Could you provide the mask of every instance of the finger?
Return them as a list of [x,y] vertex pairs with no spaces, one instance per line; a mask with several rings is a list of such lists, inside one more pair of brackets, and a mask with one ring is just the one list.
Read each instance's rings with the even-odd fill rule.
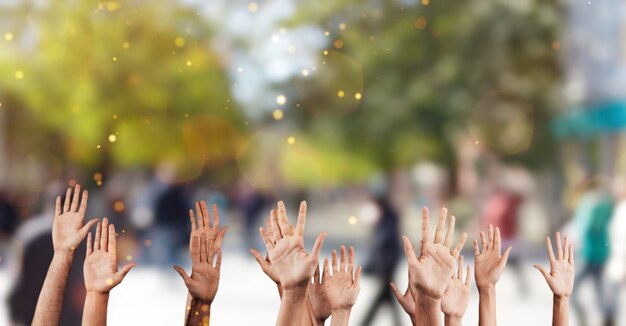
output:
[[92,240],[92,236],[91,232],[88,232],[87,238],[86,251],[86,257],[88,257],[93,251]]
[[101,223],[99,220],[97,223],[95,235],[94,246],[94,250],[100,250],[101,229],[102,227]]
[[474,252],[475,256],[479,256],[480,254],[479,245],[478,247],[478,242],[475,238],[473,241],[474,247]]
[[490,224],[488,228],[488,246],[489,250],[494,250],[494,229],[493,224]]
[[207,243],[208,251],[207,250],[208,255],[208,259],[207,261],[212,265],[213,265],[213,261],[215,254],[215,250],[214,245],[215,241],[211,241],[210,239],[207,239]]
[[272,210],[271,224],[272,228],[272,232],[271,236],[273,241],[276,242],[282,238],[283,238],[283,234],[279,225],[279,220],[275,210]]
[[313,259],[317,262],[319,261],[319,257],[321,249],[323,245],[324,240],[327,235],[327,233],[322,233],[317,237],[313,247],[312,250],[311,255]]
[[300,205],[296,228],[296,235],[299,237],[303,237],[305,228],[306,220],[307,205],[306,201],[302,201]]
[[555,257],[553,251],[553,249],[551,241],[549,237],[546,237],[546,246],[548,253],[549,258],[551,263],[552,263],[555,261]]
[[190,277],[188,276],[182,267],[175,265],[173,267],[183,279],[186,285],[190,283],[191,281]]
[[80,231],[79,232],[81,236],[82,239],[85,239],[84,238],[93,226],[95,224],[98,222],[98,219],[93,219],[89,221],[80,229]]
[[121,271],[117,272],[115,275],[115,283],[118,284],[122,281],[132,268],[136,266],[136,263],[129,263],[123,267]]
[[569,261],[569,243],[567,243],[567,236],[563,236],[563,260],[568,261]]
[[78,184],[75,185],[73,197],[70,208],[71,213],[72,212],[77,212],[78,205],[80,192],[81,186]]
[[330,272],[329,267],[329,263],[327,258],[324,259],[323,268],[322,283],[326,283],[331,275]]
[[199,228],[201,228],[205,226],[202,210],[199,201],[196,201],[195,204],[197,217],[198,219],[198,224]]
[[353,246],[350,246],[349,248],[348,263],[347,270],[350,275],[352,275],[354,271],[354,261],[355,251]]
[[346,271],[346,266],[347,260],[346,253],[346,249],[344,245],[341,245],[340,248],[340,267],[339,267],[341,271]]
[[215,269],[219,272],[221,268],[222,258],[222,251],[220,250],[217,251],[217,256],[215,265]]
[[259,232],[264,243],[266,247],[267,251],[268,251],[273,248],[274,248],[274,242],[272,242],[268,236],[264,228],[260,226],[259,231]]
[[557,231],[555,235],[556,239],[557,255],[558,260],[562,260],[563,258],[563,249],[561,239],[560,232]]
[[391,282],[390,285],[392,291],[394,295],[399,303],[402,302],[403,294],[401,293],[400,292],[395,284],[396,283]]
[[457,276],[458,279],[462,279],[463,261],[463,255],[459,255],[458,259]]
[[249,251],[251,252],[260,266],[264,269],[264,267],[267,262],[258,251],[254,249],[250,249]]
[[459,255],[462,250],[462,249],[467,238],[467,233],[463,233],[457,245],[451,253],[455,258]]
[[468,286],[470,285],[471,281],[471,272],[470,265],[467,265],[466,274],[465,285]]
[[488,245],[484,231],[480,231],[480,235],[482,251],[483,253],[488,250]]
[[197,236],[193,236],[192,238],[191,247],[191,251],[192,263],[196,263],[200,262],[200,248],[199,239]]
[[444,244],[445,247],[450,248],[452,240],[454,235],[455,221],[455,217],[453,216],[452,215],[448,223],[448,227],[445,239]]
[[207,262],[207,242],[206,235],[204,234],[202,234],[200,240],[200,262]]
[[196,230],[197,230],[197,228],[196,219],[192,208],[191,210],[190,208],[189,212],[189,216],[191,224],[191,230],[192,232]]
[[71,197],[71,193],[72,189],[70,188],[68,188],[66,192],[66,197],[65,195],[64,203],[63,212],[68,212],[70,208]]
[[319,263],[317,263],[313,278],[313,282],[314,284],[318,284],[320,281],[320,270]]
[[203,225],[207,227],[211,227],[212,226],[211,223],[210,219],[211,219],[207,208],[206,203],[203,199],[200,203],[200,205],[202,213],[203,221]]
[[549,274],[542,266],[538,265],[533,265],[533,267],[540,271],[544,277],[546,281],[549,281],[550,277]]
[[277,214],[278,214],[277,222],[283,236],[288,235],[289,235],[290,230],[289,223],[286,212],[286,208],[283,201],[279,201],[278,204],[278,210]]
[[443,207],[440,212],[439,218],[437,223],[434,241],[434,243],[443,243],[443,230],[446,222],[447,214],[447,208]]
[[414,249],[409,240],[408,237],[404,236],[403,235],[404,248],[405,254],[408,262],[410,262],[417,259],[416,256]]
[[362,268],[363,267],[359,266],[356,271],[355,275],[354,276],[353,282],[357,287],[360,283],[360,281]]
[[501,254],[501,236],[499,227],[496,227],[495,229],[494,246],[493,250],[494,250],[499,254]]
[[83,190],[80,206],[78,211],[83,217],[85,213],[87,208],[88,196],[88,192],[87,190]]
[[569,252],[570,252],[569,255],[569,263],[573,265],[574,263],[574,252],[573,247],[570,243]]
[[332,269],[333,273],[337,272],[339,269],[337,262],[337,254],[336,250],[333,250],[332,253]]
[[508,246],[501,258],[500,259],[500,264],[505,265],[506,265],[507,261],[508,261],[509,255],[512,249],[512,247]]
[[219,228],[219,214],[218,207],[216,203],[215,202],[212,206],[213,214],[213,223],[214,227]]
[[221,250],[222,246],[222,244],[226,231],[227,233],[228,227],[229,226],[226,226],[221,229],[217,235],[215,241],[215,250]]
[[116,236],[114,223],[109,225],[108,234],[108,252],[112,253],[114,256],[116,252]]
[[425,243],[429,241],[429,212],[427,207],[423,207],[422,210],[422,241]]
[[100,248],[103,250],[107,251],[108,249],[108,229],[109,225],[108,218],[104,217],[106,218],[103,218],[102,226],[100,242]]
[[56,198],[55,209],[55,217],[60,216],[62,212],[61,211],[61,196],[57,196]]

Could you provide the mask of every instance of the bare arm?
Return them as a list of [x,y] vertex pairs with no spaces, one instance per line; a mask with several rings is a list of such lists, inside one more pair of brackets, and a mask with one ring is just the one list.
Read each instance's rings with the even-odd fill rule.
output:
[[94,225],[97,220],[92,220],[83,226],[83,220],[87,205],[88,194],[86,190],[82,194],[82,200],[79,201],[80,185],[76,185],[72,199],[72,189],[68,187],[63,207],[61,207],[61,197],[57,197],[52,232],[54,255],[46,276],[37,304],[32,323],[33,326],[46,325],[58,325],[69,271],[73,261],[74,252],[86,235],[89,229]]
[[488,232],[488,239],[483,231],[480,232],[482,251],[481,253],[477,240],[474,240],[475,268],[475,278],[479,293],[479,326],[495,326],[497,323],[496,310],[496,285],[506,266],[511,247],[509,247],[502,255],[501,250],[501,241],[500,230],[496,226],[495,231],[493,225],[489,225]]
[[415,313],[412,318],[415,325],[440,325],[441,302],[445,291],[453,275],[455,261],[460,253],[467,236],[464,232],[454,250],[450,248],[454,234],[455,218],[451,216],[447,226],[447,231],[444,231],[447,218],[447,209],[442,209],[438,220],[434,240],[429,239],[429,213],[427,208],[422,209],[422,239],[420,249],[420,256],[417,258],[413,246],[407,236],[403,237],[405,253],[408,261],[409,269],[410,289],[415,302]]
[[572,244],[568,243],[567,237],[564,237],[562,246],[560,233],[556,232],[556,238],[557,246],[556,250],[557,256],[554,256],[553,249],[550,238],[546,237],[546,246],[550,262],[550,272],[546,271],[543,267],[536,265],[533,266],[541,272],[553,293],[553,311],[552,326],[567,326],[569,323],[569,299],[572,292],[575,275],[574,264],[574,256]]
[[126,265],[119,271],[117,267],[116,246],[116,234],[114,225],[108,223],[108,219],[104,218],[102,223],[98,222],[94,242],[91,233],[88,234],[87,241],[86,259],[84,265],[84,277],[87,294],[83,312],[83,325],[105,326],[107,322],[107,312],[109,293],[116,286],[120,284],[129,271],[135,266],[135,263],[130,263]]

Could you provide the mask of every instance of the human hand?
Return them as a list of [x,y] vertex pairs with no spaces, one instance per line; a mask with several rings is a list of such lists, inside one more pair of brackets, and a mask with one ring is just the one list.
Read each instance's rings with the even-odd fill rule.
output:
[[84,279],[87,292],[107,293],[121,282],[129,271],[137,264],[133,263],[126,264],[119,272],[117,268],[116,245],[116,234],[114,225],[108,223],[108,219],[104,218],[101,224],[99,221],[96,228],[95,239],[92,244],[92,237],[91,232],[88,233],[87,242],[86,258],[84,264]]
[[361,266],[354,271],[354,248],[350,246],[348,260],[346,265],[346,250],[343,244],[340,248],[341,253],[340,264],[337,263],[337,254],[335,250],[332,251],[332,276],[330,272],[327,258],[324,262],[324,285],[326,292],[332,311],[351,309],[357,299],[360,289]]
[[297,224],[295,230],[287,221],[286,210],[282,201],[278,203],[278,212],[272,210],[271,217],[271,233],[266,232],[262,226],[260,229],[260,233],[267,248],[269,259],[274,267],[284,291],[287,291],[308,286],[316,268],[321,247],[326,234],[324,233],[318,236],[313,246],[311,254],[308,254],[304,248],[303,236],[304,232],[306,217],[306,203],[302,202],[300,208]]
[[512,247],[508,247],[503,255],[501,252],[501,240],[500,231],[498,227],[495,228],[495,236],[493,225],[489,225],[488,232],[488,238],[487,240],[483,231],[480,232],[481,243],[482,247],[482,252],[480,252],[477,240],[474,240],[475,268],[475,278],[477,286],[479,290],[493,288],[496,284],[505,268]]
[[391,282],[390,286],[398,302],[406,313],[412,317],[415,313],[415,301],[410,291],[410,287],[408,285],[404,295],[399,291],[395,283]]
[[308,298],[311,305],[311,312],[316,321],[323,323],[327,319],[331,316],[332,311],[326,292],[324,279],[321,275],[319,265],[317,265],[313,278],[312,283],[309,285]]
[[[219,284],[222,254],[221,250],[215,250],[213,241],[209,241],[206,235],[202,234],[199,240],[197,236],[192,237],[191,253],[192,259],[192,271],[191,276],[187,275],[182,267],[176,265],[173,267],[183,279],[187,287],[190,294],[193,298],[209,304],[214,300]],[[218,256],[215,260],[215,265],[213,265],[215,256]]]
[[444,236],[444,228],[447,217],[447,208],[442,208],[436,229],[435,236],[433,242],[429,238],[429,213],[427,208],[423,208],[422,213],[422,236],[420,256],[417,258],[413,246],[407,236],[403,236],[405,253],[409,264],[409,276],[411,288],[420,293],[437,300],[441,299],[446,288],[451,279],[456,259],[460,253],[467,236],[464,232],[456,247],[451,250],[450,246],[453,238],[455,221],[454,215],[450,219],[445,237]]
[[462,318],[466,311],[469,303],[470,289],[470,267],[468,264],[464,281],[463,279],[463,257],[461,254],[458,259],[458,269],[456,275],[453,274],[451,281],[446,289],[442,298],[441,309],[445,316],[456,318]]
[[[250,252],[252,253],[265,274],[278,286],[280,291],[282,291],[280,280],[267,254],[265,258],[261,257],[263,256],[256,250],[251,247]],[[266,220],[267,229],[266,231],[269,238],[272,239],[271,232],[271,217]]]
[[213,249],[217,251],[221,250],[222,242],[225,234],[228,228],[227,227],[219,228],[219,212],[216,204],[212,205],[213,216],[211,217],[207,208],[206,201],[195,202],[196,212],[198,216],[196,221],[196,217],[192,209],[189,210],[189,216],[191,224],[190,247],[191,249],[193,236],[200,239],[203,234],[206,236],[208,246],[213,241],[214,243]]
[[555,258],[550,238],[546,236],[546,246],[550,263],[550,270],[549,274],[541,265],[534,265],[535,268],[541,272],[553,293],[555,297],[568,297],[571,295],[573,288],[575,274],[574,265],[574,255],[572,243],[568,243],[567,236],[564,237],[562,247],[560,233],[556,231],[557,251],[557,257]]
[[78,200],[81,188],[78,184],[74,187],[73,199],[72,196],[72,189],[68,187],[63,205],[61,208],[61,196],[56,197],[55,214],[52,229],[52,235],[53,247],[55,252],[65,252],[72,253],[78,247],[80,243],[85,237],[91,228],[99,219],[92,219],[83,226],[85,212],[87,207],[88,193],[85,189],[82,194],[82,200]]

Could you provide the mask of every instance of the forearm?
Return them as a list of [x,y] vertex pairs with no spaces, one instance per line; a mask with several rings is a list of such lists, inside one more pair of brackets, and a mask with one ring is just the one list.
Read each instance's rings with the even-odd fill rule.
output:
[[304,324],[302,325],[319,326],[323,326],[325,321],[316,319],[316,318],[313,312],[313,308],[310,300],[307,296],[305,308],[305,313],[303,322]]
[[445,315],[444,318],[444,325],[447,326],[461,326],[462,324],[462,317],[452,316]]
[[496,295],[495,286],[492,287],[479,289],[479,326],[493,326],[497,325],[496,310]]
[[191,325],[209,325],[210,321],[210,309],[212,303],[197,299],[193,298],[192,297],[188,312],[186,320],[187,320],[186,325],[190,326]]
[[441,300],[426,296],[422,294],[416,293],[415,300],[415,312],[412,317],[413,325],[422,326],[430,326],[437,325],[437,326],[441,324],[440,318],[441,310]]
[[351,311],[351,309],[342,309],[340,310],[332,310],[331,319],[331,326],[347,326],[349,322],[349,318]]
[[82,325],[97,326],[105,326],[107,319],[107,309],[108,305],[109,293],[89,292],[88,290],[86,297],[83,312]]
[[554,296],[553,301],[553,315],[552,326],[567,326],[569,322],[569,297],[562,297]]
[[55,252],[38,299],[36,308],[32,323],[33,326],[46,325],[57,325],[59,322],[67,280],[70,268],[73,261],[73,254],[69,252]]
[[306,312],[306,302],[308,286],[305,286],[287,290],[283,289],[283,296],[282,296],[280,308],[276,325],[278,326],[287,325],[301,325]]

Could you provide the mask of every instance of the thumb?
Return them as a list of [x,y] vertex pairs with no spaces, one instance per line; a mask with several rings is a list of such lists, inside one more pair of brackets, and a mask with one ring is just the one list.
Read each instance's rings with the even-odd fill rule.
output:
[[81,239],[84,239],[87,235],[87,234],[90,230],[98,221],[98,219],[96,218],[88,221],[79,231],[79,233],[81,237]]
[[121,282],[132,268],[136,266],[136,263],[133,262],[133,263],[126,264],[122,269],[115,274],[115,278],[118,284],[121,283]]
[[398,301],[401,302],[401,300],[403,296],[399,291],[395,283],[391,282],[390,285],[392,291]]
[[513,248],[509,246],[505,251],[501,257],[500,259],[500,263],[504,265],[506,265],[507,261],[508,261],[509,255],[512,249]]
[[549,281],[550,277],[549,273],[541,266],[539,265],[533,265],[533,267],[540,271],[544,277],[546,281]]
[[320,253],[324,240],[327,235],[327,233],[321,233],[317,238],[312,249],[311,254],[312,258],[316,261],[316,265],[319,260],[319,257]]
[[177,265],[174,265],[173,267],[183,279],[186,285],[187,284],[188,284],[190,280],[190,279],[187,275],[183,268]]

